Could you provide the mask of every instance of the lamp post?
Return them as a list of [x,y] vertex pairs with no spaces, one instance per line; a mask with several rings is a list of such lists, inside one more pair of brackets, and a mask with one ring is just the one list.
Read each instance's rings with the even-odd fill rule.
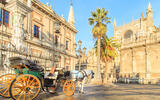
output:
[[84,56],[85,55],[86,49],[84,46],[83,51]]
[[80,39],[78,42],[78,48],[76,51],[77,45],[77,44],[74,44],[75,49],[76,53],[77,51],[79,55],[78,56],[78,63],[79,61],[78,65],[78,69],[80,72],[81,68],[81,59],[83,54],[85,54],[86,50],[85,46],[83,49],[83,52],[81,48],[82,41]]
[[82,41],[80,39],[78,42],[79,47],[78,51],[79,55],[78,57],[79,61],[79,72],[81,69],[80,70],[81,65],[81,60],[82,52],[81,47]]

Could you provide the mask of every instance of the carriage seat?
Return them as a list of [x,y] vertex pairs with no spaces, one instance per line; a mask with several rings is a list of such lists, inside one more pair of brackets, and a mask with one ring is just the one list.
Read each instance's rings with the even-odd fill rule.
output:
[[9,58],[10,62],[10,66],[14,68],[16,68],[17,65],[20,65],[22,69],[23,68],[24,68],[23,64],[27,66],[30,70],[38,72],[43,72],[44,70],[44,68],[38,65],[32,61],[30,60],[19,57],[11,57]]

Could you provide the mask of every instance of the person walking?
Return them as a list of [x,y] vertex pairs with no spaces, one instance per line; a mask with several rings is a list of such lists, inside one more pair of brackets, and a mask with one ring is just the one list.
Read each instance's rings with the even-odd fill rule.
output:
[[101,69],[101,76],[102,84],[104,84],[104,71],[105,70]]

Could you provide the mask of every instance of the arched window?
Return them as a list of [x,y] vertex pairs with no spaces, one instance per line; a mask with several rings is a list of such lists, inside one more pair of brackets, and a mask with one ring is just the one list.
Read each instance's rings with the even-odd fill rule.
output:
[[124,34],[124,38],[127,39],[127,38],[131,38],[132,34],[133,36],[133,31],[129,30],[125,32],[127,33]]

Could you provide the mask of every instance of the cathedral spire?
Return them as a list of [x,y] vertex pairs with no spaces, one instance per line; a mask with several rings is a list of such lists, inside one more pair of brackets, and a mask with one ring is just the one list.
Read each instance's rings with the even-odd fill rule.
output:
[[149,1],[148,10],[152,10],[151,3]]
[[116,29],[116,20],[114,18],[113,28],[114,26],[114,32]]
[[143,11],[141,14],[141,18],[145,18],[143,16]]
[[114,29],[114,35],[116,38],[116,29],[117,25],[116,24],[116,20],[114,19],[113,27]]
[[144,19],[143,12],[141,14],[141,20],[143,20]]
[[147,15],[146,13],[147,17],[152,17],[153,15],[152,6],[151,8],[151,4],[150,1],[147,9]]
[[72,0],[70,4],[70,9],[68,18],[68,22],[73,25],[74,25],[75,22],[74,19],[73,7]]
[[151,4],[150,1],[148,6],[146,16],[147,14],[147,25],[148,29],[150,32],[151,33],[154,25],[153,20],[153,11],[151,7]]
[[115,28],[116,26],[116,20],[114,18],[114,23],[113,24]]

